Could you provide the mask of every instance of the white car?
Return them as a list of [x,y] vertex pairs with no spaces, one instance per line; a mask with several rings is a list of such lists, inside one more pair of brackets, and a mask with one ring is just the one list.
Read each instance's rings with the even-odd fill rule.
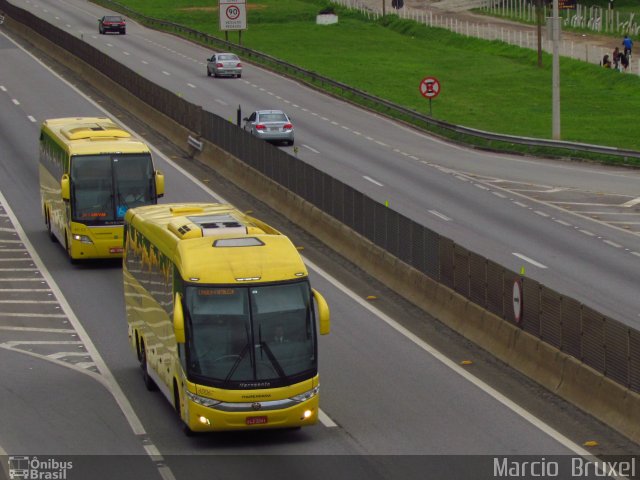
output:
[[234,53],[218,53],[212,55],[207,61],[207,76],[212,76],[216,77],[223,76],[234,76],[241,79],[242,73],[242,64],[239,58]]
[[289,145],[294,145],[294,127],[289,117],[282,110],[259,110],[254,112],[248,117],[244,117],[244,122],[243,129],[255,136],[271,142],[283,142]]

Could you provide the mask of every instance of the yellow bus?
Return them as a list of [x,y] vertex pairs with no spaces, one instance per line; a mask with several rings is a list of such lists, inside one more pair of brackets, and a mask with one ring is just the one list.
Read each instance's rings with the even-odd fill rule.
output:
[[123,263],[124,291],[130,343],[138,357],[147,389],[159,387],[181,418],[185,433],[228,430],[300,427],[316,423],[318,418],[319,390],[317,333],[328,334],[330,329],[329,309],[322,295],[310,287],[307,270],[297,250],[289,239],[270,226],[225,204],[164,204],[127,210],[125,221],[125,249]]
[[123,250],[123,230],[124,216],[128,208],[155,203],[164,193],[164,175],[154,169],[150,151],[148,146],[108,118],[94,117],[45,119],[41,127],[39,143],[39,167],[40,191],[45,222],[50,238],[64,246],[72,262],[82,259],[121,258]]

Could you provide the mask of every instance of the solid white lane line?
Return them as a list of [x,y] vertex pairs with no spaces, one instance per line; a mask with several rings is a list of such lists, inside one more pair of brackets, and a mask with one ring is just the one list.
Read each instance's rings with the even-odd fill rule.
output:
[[367,176],[363,176],[363,178],[372,183],[376,185],[381,187],[384,186],[383,184]]
[[[65,314],[57,315],[46,315],[50,317],[66,317],[77,334],[85,348],[96,364],[97,368],[101,375],[91,375],[108,389],[114,398],[135,434],[144,434],[145,430],[140,420],[129,401],[106,364],[81,323],[78,319],[55,281],[44,265],[39,255],[31,243],[17,218],[11,209],[4,195],[0,191],[0,201],[24,244],[26,248],[30,253],[33,260],[42,273],[43,279],[29,279],[45,282],[54,294]],[[75,91],[80,93],[76,88],[66,82]],[[96,107],[100,108],[96,103],[92,102]],[[82,369],[76,369],[80,371],[89,372]],[[88,97],[82,95],[89,101]],[[36,59],[39,63],[43,65],[40,61]]]
[[549,436],[577,454],[586,457],[592,458],[592,454],[557,431],[502,394],[473,375],[455,362],[451,360],[423,340],[388,316],[374,307],[328,273],[304,257],[305,264],[330,282],[339,290],[344,293],[363,308],[370,312],[443,364],[525,420]]
[[512,252],[513,255],[531,264],[540,268],[546,269],[548,267],[524,255],[516,252]]
[[318,414],[318,418],[321,423],[326,427],[337,427],[337,425],[326,413],[321,410],[319,410]]

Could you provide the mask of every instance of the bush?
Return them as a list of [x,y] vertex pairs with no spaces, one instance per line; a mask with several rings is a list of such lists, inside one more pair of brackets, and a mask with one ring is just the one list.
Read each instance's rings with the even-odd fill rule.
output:
[[327,14],[335,14],[335,10],[333,6],[327,6],[320,10],[319,13],[320,15]]

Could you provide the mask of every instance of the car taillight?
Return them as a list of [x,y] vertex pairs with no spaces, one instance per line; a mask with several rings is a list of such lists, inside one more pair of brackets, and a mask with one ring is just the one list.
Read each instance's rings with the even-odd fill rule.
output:
[[217,63],[216,66],[218,68],[222,68],[224,65],[221,63]]
[[293,129],[293,125],[290,123],[288,123],[283,126],[284,129]]
[[265,125],[261,124],[258,124],[255,126],[256,130],[264,130],[266,128]]
[[236,66],[236,67],[241,68],[242,66],[241,62],[240,64],[239,62]]

